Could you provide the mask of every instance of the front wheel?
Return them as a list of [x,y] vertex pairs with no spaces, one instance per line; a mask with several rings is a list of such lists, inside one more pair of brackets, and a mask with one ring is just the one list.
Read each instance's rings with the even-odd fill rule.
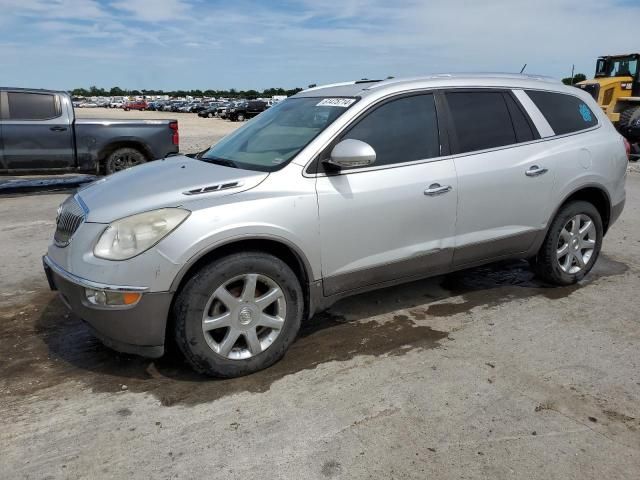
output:
[[550,227],[544,242],[534,260],[533,265],[537,275],[547,282],[559,285],[571,285],[581,280],[593,267],[600,253],[603,236],[603,226],[601,216],[593,204],[583,201],[574,201],[563,206],[557,214]]
[[249,374],[268,367],[280,360],[297,335],[303,315],[303,296],[300,283],[291,268],[278,258],[261,252],[246,252],[231,255],[217,260],[199,270],[186,284],[177,297],[174,308],[176,342],[186,359],[196,371],[216,377],[235,377]]

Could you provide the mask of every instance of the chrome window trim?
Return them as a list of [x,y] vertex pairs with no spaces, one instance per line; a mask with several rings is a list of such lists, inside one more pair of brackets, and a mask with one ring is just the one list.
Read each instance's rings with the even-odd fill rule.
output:
[[47,254],[43,258],[43,262],[57,274],[66,280],[79,286],[86,288],[116,292],[145,292],[149,290],[150,287],[112,285],[91,281],[73,274],[65,270],[51,259]]
[[554,131],[548,122],[546,118],[538,108],[530,97],[526,93],[523,89],[511,89],[514,95],[526,111],[538,130],[541,138],[547,138],[555,135]]
[[[599,129],[602,125],[600,121],[594,126],[587,129],[560,135],[545,136],[539,131],[541,138],[509,145],[480,150],[425,159],[386,165],[366,167],[348,170],[344,172],[339,171],[329,174],[323,173],[306,173],[309,167],[320,153],[326,149],[335,139],[351,126],[354,121],[358,119],[360,115],[356,115],[327,141],[323,144],[305,165],[302,171],[303,177],[312,178],[330,177],[404,167],[439,161],[444,161],[469,156],[516,148],[523,146],[535,144],[587,133]],[[408,93],[434,93],[438,91],[445,91],[461,89],[493,89],[498,88],[512,91],[515,95],[516,89],[512,87],[479,87],[461,86],[459,87],[444,87],[424,89],[415,89],[397,92],[387,95],[366,106],[366,110],[373,108],[381,102],[386,101],[395,96],[402,96]],[[527,105],[521,103],[538,129],[539,127]],[[553,131],[541,112],[539,113],[553,133]],[[558,93],[564,93],[551,90],[540,90],[545,92]],[[528,100],[533,104],[532,100],[527,96]],[[518,102],[521,98],[516,95]],[[523,89],[522,94],[526,95]]]

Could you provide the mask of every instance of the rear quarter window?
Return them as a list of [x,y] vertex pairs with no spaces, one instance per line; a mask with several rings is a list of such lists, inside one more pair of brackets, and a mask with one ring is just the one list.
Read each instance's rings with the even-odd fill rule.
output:
[[527,94],[542,113],[554,131],[556,135],[566,134],[576,132],[594,127],[598,124],[597,117],[584,101],[578,97],[572,95],[553,92],[526,90]]

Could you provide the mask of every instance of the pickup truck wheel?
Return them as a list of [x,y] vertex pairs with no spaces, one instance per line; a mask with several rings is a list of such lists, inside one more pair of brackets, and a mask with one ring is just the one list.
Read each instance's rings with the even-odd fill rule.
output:
[[176,342],[186,359],[196,371],[212,376],[229,378],[249,374],[268,367],[280,360],[297,335],[303,314],[303,296],[299,281],[293,271],[282,261],[276,257],[260,252],[243,252],[218,259],[204,267],[191,277],[177,296],[174,308]]
[[567,204],[561,208],[552,223],[542,246],[533,262],[533,269],[539,277],[550,283],[558,285],[570,285],[579,282],[592,269],[600,253],[603,235],[603,226],[600,214],[593,204],[583,201],[575,201]]
[[105,173],[108,175],[146,162],[147,160],[144,154],[137,149],[125,147],[117,149],[110,154],[105,161]]

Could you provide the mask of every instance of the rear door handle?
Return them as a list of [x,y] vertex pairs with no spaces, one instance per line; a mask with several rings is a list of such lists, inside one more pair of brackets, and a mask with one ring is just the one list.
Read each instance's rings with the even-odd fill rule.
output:
[[538,165],[532,165],[525,173],[526,175],[530,177],[535,177],[541,175],[542,175],[548,172],[548,169],[539,167]]
[[52,127],[50,127],[50,129],[51,131],[60,132],[66,131],[67,129],[66,127],[56,126]]
[[424,191],[424,195],[431,196],[435,196],[443,194],[448,192],[452,190],[452,187],[449,185],[442,186],[438,183],[433,183]]

